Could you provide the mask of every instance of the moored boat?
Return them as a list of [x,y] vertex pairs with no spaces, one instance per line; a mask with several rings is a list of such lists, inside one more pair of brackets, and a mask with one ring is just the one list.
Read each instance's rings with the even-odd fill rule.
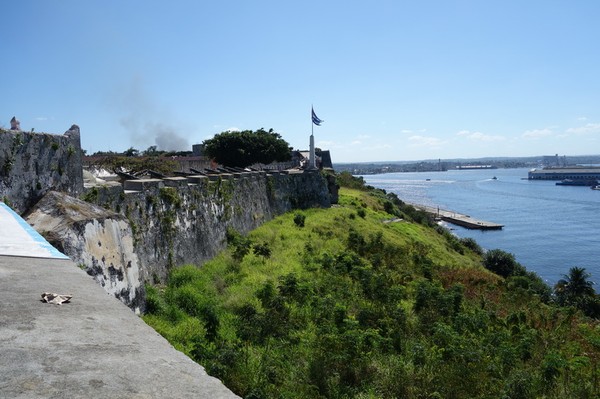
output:
[[594,179],[582,179],[574,180],[570,179],[566,179],[559,182],[556,182],[556,185],[569,186],[589,186],[593,187],[598,185],[598,181]]

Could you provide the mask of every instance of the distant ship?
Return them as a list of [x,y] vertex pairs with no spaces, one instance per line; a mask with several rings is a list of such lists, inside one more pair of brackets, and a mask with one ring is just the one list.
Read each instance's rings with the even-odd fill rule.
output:
[[528,174],[528,180],[571,180],[575,181],[582,180],[580,181],[600,180],[600,168],[596,167],[588,167],[575,166],[571,167],[555,167],[540,169],[532,169]]
[[458,170],[473,170],[492,169],[497,169],[497,166],[491,165],[457,165],[456,168]]
[[556,185],[573,186],[588,186],[595,187],[598,185],[598,181],[594,179],[582,179],[576,180],[566,179],[555,183]]

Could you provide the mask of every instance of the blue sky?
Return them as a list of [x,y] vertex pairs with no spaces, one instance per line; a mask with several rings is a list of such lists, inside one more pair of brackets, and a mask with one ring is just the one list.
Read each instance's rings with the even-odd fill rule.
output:
[[132,146],[143,151],[154,144],[163,149],[186,149],[224,130],[273,128],[295,148],[307,149],[311,130],[310,105],[325,123],[314,129],[316,146],[332,151],[333,162],[389,161],[554,154],[578,155],[600,154],[600,1],[486,1],[262,1],[22,0],[2,3],[4,22],[0,35],[1,69],[0,126],[7,128],[13,115],[20,119],[22,129],[63,134],[74,122],[81,127],[83,148],[90,153],[101,150],[122,151]]

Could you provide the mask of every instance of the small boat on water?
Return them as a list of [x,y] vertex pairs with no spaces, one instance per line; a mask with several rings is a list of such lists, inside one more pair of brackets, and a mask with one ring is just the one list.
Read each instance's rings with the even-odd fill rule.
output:
[[566,179],[559,182],[556,182],[556,185],[567,186],[589,186],[593,187],[598,185],[598,181],[594,179],[584,179],[576,180]]
[[497,180],[497,177],[495,176],[491,179],[493,180]]
[[592,188],[590,189],[595,190],[600,190],[600,185],[595,185],[590,187]]

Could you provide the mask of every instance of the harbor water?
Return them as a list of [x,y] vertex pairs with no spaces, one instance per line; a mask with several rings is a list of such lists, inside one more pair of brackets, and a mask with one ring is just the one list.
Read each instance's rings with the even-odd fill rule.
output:
[[518,262],[540,275],[548,284],[553,285],[573,266],[584,267],[592,276],[592,280],[600,284],[600,190],[592,190],[588,187],[574,186],[557,186],[555,181],[526,181],[528,169],[487,169],[483,170],[452,170],[444,172],[396,173],[363,176],[366,183],[396,194],[402,201],[450,210],[488,221],[505,225],[502,230],[487,231],[471,230],[449,224],[445,224],[458,236],[474,238],[484,249],[500,249],[514,254]]

